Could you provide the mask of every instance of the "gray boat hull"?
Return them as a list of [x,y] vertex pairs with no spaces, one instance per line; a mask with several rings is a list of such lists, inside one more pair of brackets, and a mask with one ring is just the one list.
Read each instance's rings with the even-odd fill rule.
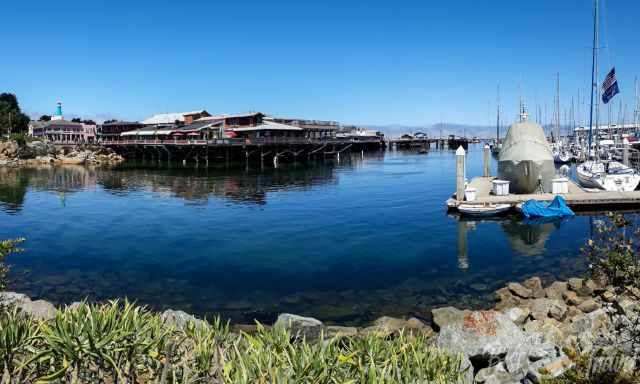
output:
[[528,194],[536,192],[540,186],[544,192],[551,192],[552,188],[551,181],[555,176],[555,168],[553,159],[536,161],[530,160],[513,161],[509,160],[499,161],[498,166],[499,179],[510,180],[509,192],[519,194]]

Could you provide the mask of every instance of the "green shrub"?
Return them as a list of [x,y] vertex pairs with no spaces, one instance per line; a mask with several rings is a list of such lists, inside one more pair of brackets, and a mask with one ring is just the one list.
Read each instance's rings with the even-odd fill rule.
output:
[[5,259],[10,255],[22,251],[16,246],[25,240],[23,239],[16,239],[14,240],[6,240],[0,241],[0,291],[5,290],[7,283],[7,275],[9,268],[5,263]]
[[463,375],[459,371],[461,359],[431,347],[426,336],[401,334],[392,338],[381,338],[373,335],[314,340],[293,338],[285,329],[269,330],[259,325],[256,334],[231,333],[228,324],[216,319],[209,323],[204,321],[192,322],[181,328],[164,323],[159,315],[125,301],[114,301],[96,305],[83,303],[74,307],[61,309],[53,320],[38,323],[14,309],[4,309],[0,317],[0,351],[4,368],[4,382],[100,383],[104,382],[129,383],[142,382],[165,383],[417,383],[459,383]]

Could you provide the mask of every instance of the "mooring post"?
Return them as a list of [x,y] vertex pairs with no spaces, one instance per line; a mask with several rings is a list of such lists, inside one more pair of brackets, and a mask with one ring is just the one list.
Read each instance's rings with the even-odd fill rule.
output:
[[483,176],[485,177],[489,177],[490,175],[490,148],[488,144],[485,144],[484,148],[483,157],[484,162],[483,163]]
[[459,202],[464,200],[465,178],[465,159],[466,153],[463,147],[459,145],[459,147],[456,151],[456,198]]
[[623,141],[623,164],[627,166],[629,166],[629,142],[627,138],[624,138]]
[[277,169],[278,163],[278,155],[276,154],[273,159],[274,168],[275,166]]

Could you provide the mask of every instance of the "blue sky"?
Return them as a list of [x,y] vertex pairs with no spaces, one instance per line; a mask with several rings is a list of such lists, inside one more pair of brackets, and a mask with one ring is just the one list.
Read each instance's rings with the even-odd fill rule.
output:
[[[141,119],[155,113],[205,109],[212,113],[232,113],[256,110],[277,115],[336,120],[347,123],[424,125],[444,121],[468,124],[487,124],[494,119],[496,85],[500,82],[506,120],[516,117],[519,82],[532,113],[538,104],[552,112],[556,71],[561,73],[561,99],[568,109],[570,97],[588,91],[592,24],[592,0],[541,0],[528,2],[503,0],[417,1],[81,1],[63,1],[13,1],[2,5],[2,21],[5,34],[2,50],[11,54],[0,60],[0,90],[17,93],[23,109],[33,114],[53,113],[56,100],[63,100],[66,114],[103,118]],[[602,73],[609,65],[616,65],[622,93],[621,98],[632,111],[633,78],[640,73],[637,20],[640,16],[640,1],[630,0],[607,0]]]

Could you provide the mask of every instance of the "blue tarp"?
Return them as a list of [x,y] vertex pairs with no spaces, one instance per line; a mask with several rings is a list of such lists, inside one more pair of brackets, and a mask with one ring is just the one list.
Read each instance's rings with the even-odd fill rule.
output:
[[522,207],[522,213],[527,218],[547,218],[560,217],[573,216],[576,214],[567,206],[563,197],[559,196],[556,196],[550,203],[533,200],[529,200],[524,203]]

